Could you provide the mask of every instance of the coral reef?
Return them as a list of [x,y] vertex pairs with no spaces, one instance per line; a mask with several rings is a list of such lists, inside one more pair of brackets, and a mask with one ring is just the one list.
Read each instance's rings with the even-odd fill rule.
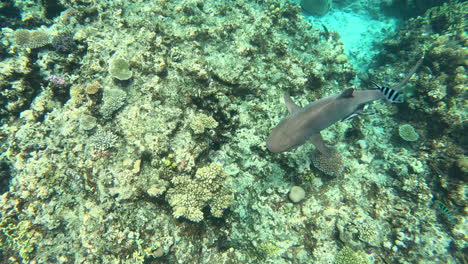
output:
[[[22,14],[2,29],[0,67],[0,182],[8,182],[8,188],[0,188],[0,263],[313,263],[326,264],[368,258],[378,263],[457,263],[466,245],[466,193],[460,173],[466,168],[461,147],[464,115],[461,111],[465,61],[463,48],[466,42],[462,22],[467,4],[451,3],[428,11],[424,17],[410,20],[397,36],[382,43],[385,49],[369,75],[383,83],[399,80],[402,69],[409,69],[423,49],[426,54],[424,65],[405,90],[409,97],[408,104],[395,106],[382,101],[369,106],[376,113],[351,122],[341,122],[324,131],[323,136],[335,149],[341,163],[329,163],[327,168],[341,168],[335,177],[324,177],[311,168],[313,145],[306,144],[291,152],[271,155],[266,148],[265,140],[269,130],[286,114],[281,95],[288,91],[302,104],[339,92],[350,85],[356,74],[343,55],[343,44],[334,33],[325,38],[323,30],[303,20],[299,4],[277,0],[204,1],[195,0],[90,1],[59,0],[57,5],[19,1],[6,5]],[[33,49],[19,47],[15,40],[20,21],[28,24],[28,28],[61,37],[62,32],[70,32],[74,47],[63,52],[49,45]],[[423,137],[410,148],[392,140],[400,123],[411,123]],[[127,64],[122,82],[109,71],[109,61],[124,53]],[[307,194],[298,204],[289,200],[291,185],[300,185]],[[54,86],[48,76],[66,76],[67,86]],[[447,210],[440,212],[434,199],[440,200]],[[447,221],[443,213],[450,212],[452,220]],[[435,117],[437,121],[429,124],[424,121]]]

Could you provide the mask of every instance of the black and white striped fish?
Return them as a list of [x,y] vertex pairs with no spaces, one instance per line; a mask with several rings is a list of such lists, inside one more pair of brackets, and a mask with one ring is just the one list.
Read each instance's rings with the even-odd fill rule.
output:
[[379,91],[380,90],[387,100],[393,103],[400,103],[404,102],[404,100],[402,96],[397,90],[390,87],[385,86],[381,86],[374,82],[372,82],[376,87]]

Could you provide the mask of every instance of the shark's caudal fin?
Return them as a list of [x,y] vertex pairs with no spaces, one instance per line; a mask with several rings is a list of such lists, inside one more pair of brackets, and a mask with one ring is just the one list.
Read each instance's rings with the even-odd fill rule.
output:
[[396,86],[392,87],[391,88],[397,91],[401,89],[409,80],[414,74],[420,66],[421,65],[423,60],[424,60],[424,56],[422,56],[417,62],[410,70],[404,79],[397,84]]

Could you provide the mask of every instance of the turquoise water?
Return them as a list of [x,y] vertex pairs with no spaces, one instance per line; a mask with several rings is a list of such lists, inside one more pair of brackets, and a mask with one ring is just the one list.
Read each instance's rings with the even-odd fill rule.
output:
[[[71,0],[19,1],[0,3],[0,198],[0,263],[424,263],[466,263],[467,224],[466,93],[467,36],[465,30],[468,5],[463,1],[413,1],[403,5],[398,1],[258,1],[142,0],[137,1]],[[405,101],[396,104],[397,92]]]

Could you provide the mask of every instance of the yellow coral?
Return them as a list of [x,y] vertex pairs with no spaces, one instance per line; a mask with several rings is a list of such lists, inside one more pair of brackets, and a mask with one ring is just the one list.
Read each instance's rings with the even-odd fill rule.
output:
[[195,114],[192,118],[190,125],[191,128],[195,134],[200,134],[204,133],[206,129],[212,129],[217,127],[218,126],[218,122],[212,117],[201,113],[202,114]]
[[15,37],[16,43],[17,45],[32,49],[42,47],[50,43],[50,36],[46,33],[42,31],[31,31],[23,29],[19,29],[15,31]]
[[202,211],[205,206],[210,206],[211,214],[216,217],[221,217],[223,211],[232,203],[233,197],[232,191],[227,186],[226,181],[227,175],[219,164],[212,162],[209,166],[203,167],[197,170],[194,178],[185,175],[174,177],[172,180],[174,187],[168,190],[166,197],[169,203],[173,208],[173,213],[174,217],[178,218],[182,216],[192,221],[197,222],[203,220],[204,216]]

